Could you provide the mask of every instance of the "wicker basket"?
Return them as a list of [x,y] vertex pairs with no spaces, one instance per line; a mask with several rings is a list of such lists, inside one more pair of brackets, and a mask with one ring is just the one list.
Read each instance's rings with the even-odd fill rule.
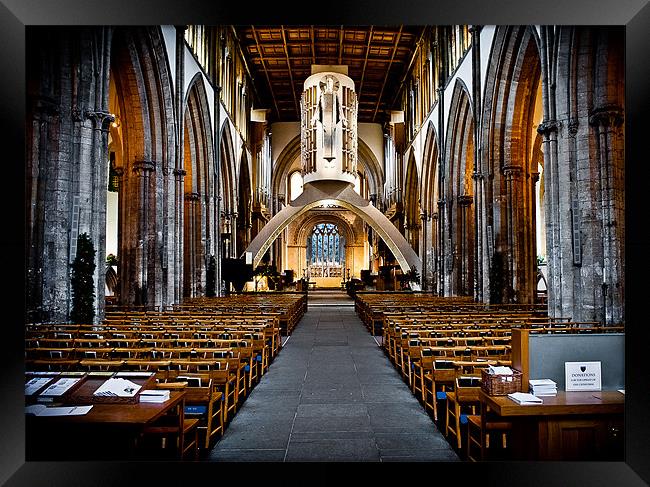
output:
[[490,374],[483,368],[481,372],[482,377],[481,388],[486,394],[494,396],[501,396],[520,391],[521,389],[522,372],[513,369],[512,375],[496,374]]

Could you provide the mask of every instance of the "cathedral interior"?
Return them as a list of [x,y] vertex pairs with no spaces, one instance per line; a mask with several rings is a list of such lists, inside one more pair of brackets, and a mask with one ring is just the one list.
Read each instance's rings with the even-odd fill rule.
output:
[[[251,432],[237,429],[266,383],[290,368],[279,366],[317,320],[311,360],[330,349],[338,379],[316,375],[334,391],[347,390],[347,358],[335,350],[368,340],[389,368],[427,423],[411,435],[432,461],[489,459],[622,460],[625,311],[625,37],[623,27],[567,26],[424,25],[368,26],[166,25],[159,26],[29,27],[26,32],[27,109],[25,183],[25,303],[27,372],[119,374],[133,356],[123,351],[120,369],[110,367],[131,336],[118,326],[141,330],[147,318],[179,349],[180,317],[164,318],[197,306],[214,320],[223,313],[273,315],[264,306],[284,306],[276,334],[265,336],[264,350],[241,368],[243,389],[223,388],[220,423],[197,435],[197,458],[215,461],[240,461],[231,436]],[[453,360],[491,360],[523,370],[526,383],[542,370],[570,391],[564,367],[570,360],[596,362],[603,395],[611,394],[606,426],[591,412],[585,412],[579,424],[564,428],[556,445],[531,453],[518,443],[517,421],[491,423],[484,397],[461,411],[461,383],[436,389],[436,369],[425,369],[424,343],[435,349],[443,336],[449,341],[465,339]],[[412,461],[415,455],[384,447],[391,429],[375,417],[396,418],[403,413],[378,413],[371,392],[376,375],[362,375],[362,347],[351,351],[363,399],[331,405],[327,411],[350,434],[372,432],[375,450],[363,457],[365,443],[346,459]],[[276,461],[345,459],[319,439],[312,456],[302,456],[290,446],[249,449]],[[452,337],[441,330],[426,336],[414,329],[445,311],[447,328],[478,311],[485,313]],[[503,355],[470,356],[470,338],[482,318],[494,324],[480,343],[505,350]],[[84,249],[88,250],[92,292],[81,312],[79,277]],[[318,415],[303,383],[293,428]],[[339,408],[363,406],[368,428],[359,430]],[[128,458],[154,454],[141,431]],[[71,354],[66,356],[59,326],[73,324]],[[421,430],[436,432],[446,447],[431,447]],[[137,340],[151,340],[149,362],[161,346],[151,331]],[[505,323],[509,327],[499,343],[486,337]],[[535,340],[540,336],[563,340],[547,350]],[[34,459],[50,459],[53,452],[33,446]],[[177,449],[182,459],[189,441],[177,433]],[[194,328],[194,340],[209,340],[207,329]],[[479,366],[463,373],[486,379]],[[107,363],[83,366],[83,360],[101,358]],[[472,445],[472,427],[478,427],[481,439]],[[498,431],[482,442],[489,423]],[[187,387],[185,421],[192,415]],[[160,378],[160,366],[145,369]],[[281,386],[267,401],[278,401]],[[242,338],[254,342],[257,330]]]

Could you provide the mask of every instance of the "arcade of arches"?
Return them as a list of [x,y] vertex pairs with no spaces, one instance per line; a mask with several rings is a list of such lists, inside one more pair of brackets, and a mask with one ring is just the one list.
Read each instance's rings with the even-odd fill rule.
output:
[[[212,278],[218,295],[229,291],[221,276],[221,257],[240,258],[268,221],[302,193],[304,169],[300,129],[301,84],[320,65],[342,65],[355,84],[358,122],[353,189],[399,230],[418,257],[419,281],[413,286],[441,296],[473,296],[477,301],[519,303],[547,302],[549,315],[612,324],[624,322],[624,142],[623,33],[618,28],[463,26],[341,29],[339,59],[324,52],[292,59],[309,37],[309,28],[283,28],[283,56],[272,57],[280,28],[162,27],[32,28],[28,34],[27,269],[27,311],[31,321],[67,321],[71,306],[69,264],[74,258],[77,234],[88,233],[96,249],[96,320],[103,316],[105,297],[122,304],[160,307],[205,294]],[[316,282],[317,287],[338,287],[365,274],[381,276],[381,269],[397,266],[396,257],[370,223],[348,209],[324,201],[275,234],[264,257],[280,273]],[[340,269],[318,270],[308,240],[319,224],[335,225]],[[104,263],[109,253],[119,264]],[[319,27],[317,39],[330,31]]]

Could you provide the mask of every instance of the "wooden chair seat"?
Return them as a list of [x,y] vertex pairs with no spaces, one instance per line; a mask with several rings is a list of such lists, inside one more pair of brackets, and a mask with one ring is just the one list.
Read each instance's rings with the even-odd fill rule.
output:
[[[512,428],[512,423],[507,421],[499,420],[487,420],[485,426],[485,430],[483,430],[482,423],[480,415],[468,415],[467,446],[467,456],[469,461],[478,461],[473,452],[473,447],[478,448],[479,452],[478,459],[485,460],[486,456],[486,449],[490,448],[490,434],[495,433],[500,433],[501,437],[501,442],[502,448],[506,448],[507,444],[507,434]],[[482,438],[483,434],[486,437]]]

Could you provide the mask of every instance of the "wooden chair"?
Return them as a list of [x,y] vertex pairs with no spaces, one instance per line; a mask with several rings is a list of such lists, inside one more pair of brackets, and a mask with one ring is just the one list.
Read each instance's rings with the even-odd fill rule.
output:
[[[157,384],[159,389],[174,388],[181,384],[186,392],[185,401],[185,415],[191,419],[198,420],[197,431],[202,432],[201,448],[209,449],[213,438],[217,435],[223,435],[224,431],[222,393],[216,389],[210,374],[188,374],[186,375],[177,377],[174,382],[162,383]],[[196,379],[197,383],[190,384],[186,379]]]
[[[487,451],[490,447],[490,434],[499,434],[501,441],[501,446],[503,449],[507,448],[507,437],[508,433],[512,428],[512,423],[504,420],[496,415],[492,414],[488,409],[485,413],[485,417],[483,420],[481,415],[470,415],[467,417],[468,421],[467,438],[467,456],[469,461],[478,461],[473,452],[477,446],[479,452],[478,459],[482,461],[486,459],[487,455]],[[487,407],[484,404],[480,407]]]
[[[198,430],[199,418],[184,418],[185,400],[182,400],[175,408],[152,424],[143,428],[140,445],[143,452],[157,454],[161,451],[170,452],[170,456],[183,460],[189,458],[198,459]],[[166,383],[156,387],[160,389],[183,390],[187,389],[187,383],[178,383],[174,384]],[[152,439],[155,446],[147,448]]]
[[462,372],[456,371],[454,390],[446,393],[447,404],[446,407],[446,419],[445,436],[451,435],[455,436],[458,450],[462,448],[461,424],[466,421],[462,418],[467,416],[466,411],[471,411],[471,414],[475,414],[479,405],[480,375],[474,374],[463,374]]
[[424,374],[424,385],[425,409],[428,408],[432,410],[434,415],[434,421],[438,422],[438,400],[446,400],[446,389],[453,386],[456,374],[456,370],[454,362],[443,358],[436,357],[433,362],[430,374]]

